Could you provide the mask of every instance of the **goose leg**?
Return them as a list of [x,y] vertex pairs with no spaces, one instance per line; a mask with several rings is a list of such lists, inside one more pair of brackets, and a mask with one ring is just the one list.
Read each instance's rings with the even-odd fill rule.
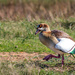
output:
[[60,58],[60,54],[57,55],[59,56],[56,56],[51,54],[42,59],[48,61],[50,59],[54,57],[55,58]]
[[64,53],[62,56],[62,68],[64,64]]

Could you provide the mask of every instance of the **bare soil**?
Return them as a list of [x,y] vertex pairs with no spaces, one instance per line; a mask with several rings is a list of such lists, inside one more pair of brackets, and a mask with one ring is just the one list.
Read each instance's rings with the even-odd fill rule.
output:
[[0,61],[3,60],[15,61],[28,60],[38,60],[36,59],[40,60],[45,56],[49,54],[45,53],[41,54],[37,53],[33,53],[29,54],[31,53],[21,52],[0,52]]
[[[34,60],[32,61],[37,60],[42,60],[46,55],[47,57],[48,53],[40,53],[42,54],[36,53],[32,53],[20,52],[0,52],[0,61],[3,60],[15,61],[28,60]],[[70,60],[74,60],[73,59],[73,58],[71,55],[70,58],[71,56]],[[70,54],[66,55],[66,56],[70,56],[68,55]],[[71,59],[71,58],[72,58],[72,59]]]

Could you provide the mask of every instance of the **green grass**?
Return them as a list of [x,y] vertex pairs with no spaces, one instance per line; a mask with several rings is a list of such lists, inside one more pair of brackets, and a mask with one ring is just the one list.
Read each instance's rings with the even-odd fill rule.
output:
[[53,52],[49,50],[51,49],[49,49],[43,45],[42,45],[38,39],[33,39],[35,40],[31,39],[28,39],[23,42],[25,43],[22,43],[23,39],[16,39],[18,40],[12,39],[14,40],[1,40],[2,43],[0,45],[0,52],[13,52],[11,51],[16,52],[26,52],[30,53],[35,52],[41,52],[39,53],[44,52]]
[[[65,60],[65,64],[63,68],[62,69],[60,62],[61,64],[61,60],[59,59],[53,59],[55,58],[51,59],[48,61],[43,61],[37,60],[39,61],[34,61],[28,60],[27,62],[27,60],[15,62],[8,61],[4,61],[0,62],[0,75],[61,75],[59,74],[64,75],[74,75],[75,73],[75,62],[74,64],[75,61],[74,60],[72,61],[68,59],[69,60]],[[67,57],[66,57],[64,58],[69,58]]]
[[39,35],[35,36],[36,26],[36,24],[39,24],[41,22],[37,23],[37,21],[31,22],[29,22],[25,20],[26,21],[15,22],[11,21],[13,22],[0,22],[0,30],[1,28],[0,33],[0,37],[1,35],[0,40],[0,52],[13,52],[11,51],[16,52],[20,52],[18,51],[23,52],[21,51],[30,52],[46,52],[44,51],[49,52],[53,52],[51,51],[40,43],[38,36]]
[[3,4],[7,4],[11,3],[11,2],[15,4],[15,3],[19,2],[20,3],[28,3],[33,2],[34,4],[42,2],[40,3],[46,5],[51,5],[56,3],[58,2],[62,3],[60,2],[64,2],[71,1],[71,2],[75,0],[62,0],[64,1],[58,0],[52,0],[54,1],[48,0],[42,0],[44,1],[40,0],[41,1],[37,0],[20,0],[22,1],[16,0],[11,1],[9,0],[0,0],[0,3]]
[[62,30],[68,33],[71,37],[75,39],[74,36],[75,38],[75,32],[74,34],[75,30],[75,29],[69,29],[68,27],[68,29],[61,26],[63,24],[63,22],[65,26],[67,24],[66,21],[64,22],[65,21],[61,22],[60,20],[61,24],[61,25],[59,25],[54,22],[50,22],[41,20],[37,21],[29,22],[26,20],[24,20],[20,21],[22,20],[18,21],[14,22],[16,21],[10,21],[2,22],[4,21],[0,22],[0,52],[13,52],[11,51],[16,52],[22,52],[22,51],[31,53],[32,52],[42,52],[40,53],[44,52],[48,52],[55,53],[49,49],[42,44],[41,43],[39,40],[39,34],[37,35],[35,35],[36,29],[36,25],[37,25],[44,22],[50,25],[50,29],[52,30],[55,29]]

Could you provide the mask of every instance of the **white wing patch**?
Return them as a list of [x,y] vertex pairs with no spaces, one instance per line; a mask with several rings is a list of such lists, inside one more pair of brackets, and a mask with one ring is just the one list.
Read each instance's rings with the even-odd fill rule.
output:
[[56,50],[57,49],[59,49],[67,53],[70,53],[70,51],[73,47],[75,44],[75,42],[70,39],[66,38],[60,38],[57,40],[60,42],[55,45]]

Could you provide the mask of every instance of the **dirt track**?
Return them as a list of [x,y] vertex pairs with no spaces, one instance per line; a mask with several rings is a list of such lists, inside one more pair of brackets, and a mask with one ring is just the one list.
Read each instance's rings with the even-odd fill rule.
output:
[[40,60],[45,56],[49,54],[45,53],[41,54],[37,53],[32,53],[20,52],[0,52],[0,61],[3,60],[16,61],[27,60],[31,59],[29,60],[37,60],[38,59]]
[[[42,54],[36,53],[32,53],[20,52],[0,52],[0,61],[8,60],[13,62],[16,61],[31,60],[34,60],[32,61],[38,60],[42,60],[46,55],[47,57],[48,53],[40,53]],[[69,59],[72,60],[74,59],[71,55]],[[69,54],[66,55],[69,56]]]

